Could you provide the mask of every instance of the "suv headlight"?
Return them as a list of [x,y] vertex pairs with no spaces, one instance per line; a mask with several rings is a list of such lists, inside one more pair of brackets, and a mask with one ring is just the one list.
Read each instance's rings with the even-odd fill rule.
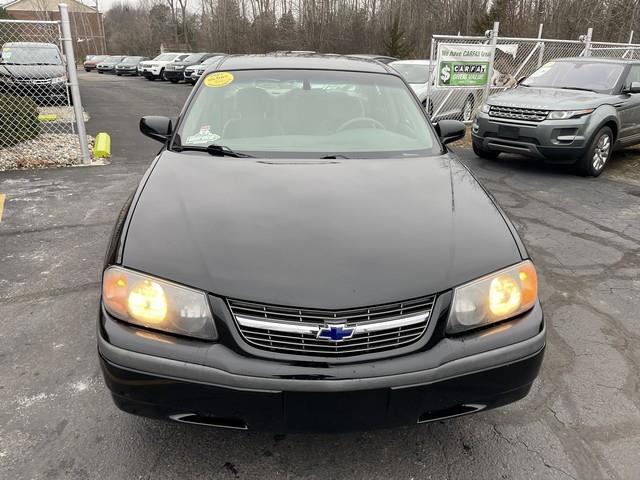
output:
[[579,118],[583,116],[591,114],[595,109],[584,109],[582,110],[558,111],[551,111],[548,116],[549,119],[554,120],[571,119],[575,118]]
[[490,110],[491,106],[486,103],[483,103],[480,108],[479,110],[481,113],[488,114]]
[[531,261],[525,261],[519,264],[481,278],[456,288],[448,321],[447,328],[447,333],[458,333],[512,318],[529,310],[535,305],[537,298],[537,276],[535,268]]
[[60,77],[52,78],[51,81],[52,84],[59,84],[64,83],[66,82],[66,78],[64,76]]
[[106,269],[103,275],[102,300],[106,309],[110,314],[123,321],[144,327],[176,334],[210,340],[216,340],[217,334],[206,296],[204,292],[189,288],[125,269],[121,267],[113,266]]
[[175,65],[174,68],[176,70],[182,70],[186,67],[183,65]]

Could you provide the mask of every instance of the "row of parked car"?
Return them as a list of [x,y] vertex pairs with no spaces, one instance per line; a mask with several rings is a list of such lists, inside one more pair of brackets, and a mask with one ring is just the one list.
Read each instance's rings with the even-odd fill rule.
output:
[[175,83],[182,81],[195,84],[208,65],[215,62],[226,54],[220,53],[201,52],[197,53],[187,53],[167,52],[159,55],[152,59],[143,56],[105,55],[93,55],[86,58],[83,66],[87,72],[96,71],[101,74],[109,73],[121,76],[129,75],[134,76],[143,76],[149,80],[165,80]]
[[[195,84],[209,65],[214,63],[226,54],[220,53],[186,53],[168,52],[151,59],[142,56],[106,55],[89,56],[84,63],[84,68],[87,72],[96,71],[101,74],[114,73],[119,76],[130,75],[143,76],[149,80],[165,80],[175,83],[183,82]],[[437,118],[456,118],[467,122],[471,121],[475,107],[478,103],[481,90],[473,90],[452,96],[449,90],[438,89],[432,80],[430,89],[431,103],[428,107],[431,114],[436,113]],[[399,60],[391,56],[364,54],[354,54],[348,56],[374,60],[387,64],[399,71],[409,84],[425,107],[427,106],[428,83],[430,60]],[[314,52],[292,52],[296,53],[316,53]]]

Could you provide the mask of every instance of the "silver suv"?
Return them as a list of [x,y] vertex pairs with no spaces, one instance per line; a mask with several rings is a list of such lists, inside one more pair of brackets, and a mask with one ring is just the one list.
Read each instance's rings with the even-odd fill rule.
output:
[[481,107],[472,128],[473,150],[481,158],[496,158],[501,152],[514,153],[557,163],[574,164],[577,172],[585,176],[599,176],[615,149],[640,143],[640,61],[606,58],[566,58],[549,62],[529,77],[519,82],[516,88],[491,96]]

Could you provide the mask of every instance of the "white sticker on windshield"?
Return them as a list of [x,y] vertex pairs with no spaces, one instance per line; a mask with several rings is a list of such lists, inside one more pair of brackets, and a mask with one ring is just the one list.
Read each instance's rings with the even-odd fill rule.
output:
[[199,131],[197,134],[187,137],[186,142],[188,144],[209,144],[215,142],[221,138],[220,136],[214,133],[210,132],[210,125],[205,125],[201,126]]

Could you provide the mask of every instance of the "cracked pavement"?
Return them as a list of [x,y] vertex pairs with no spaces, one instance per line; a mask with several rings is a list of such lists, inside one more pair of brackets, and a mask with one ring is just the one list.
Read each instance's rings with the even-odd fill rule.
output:
[[4,479],[41,478],[118,479],[123,478],[488,479],[637,479],[640,469],[640,170],[630,169],[628,154],[618,154],[600,179],[574,177],[564,168],[546,166],[514,157],[484,162],[467,151],[457,152],[513,219],[536,264],[540,278],[541,297],[548,326],[548,346],[541,374],[528,398],[505,408],[422,426],[340,435],[283,435],[217,430],[138,418],[119,412],[112,404],[99,372],[95,341],[101,262],[117,211],[146,169],[159,145],[137,133],[137,121],[142,114],[176,115],[190,90],[188,86],[81,73],[81,85],[85,106],[90,114],[88,133],[110,132],[114,149],[111,166],[0,173],[0,191],[6,198],[0,232],[0,465]]

